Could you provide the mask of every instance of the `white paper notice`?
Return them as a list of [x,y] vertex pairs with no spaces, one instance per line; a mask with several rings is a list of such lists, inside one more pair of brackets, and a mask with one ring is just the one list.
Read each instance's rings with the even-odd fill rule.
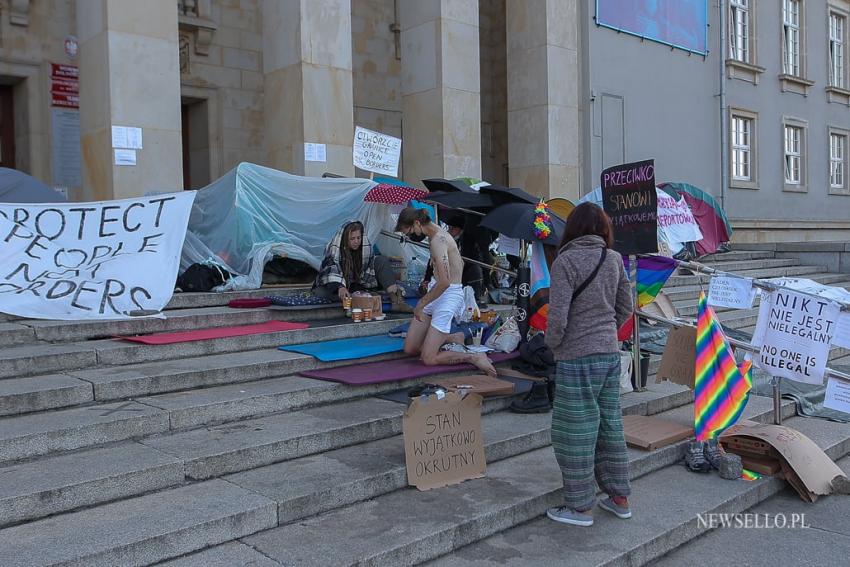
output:
[[519,256],[520,252],[520,241],[517,239],[509,238],[503,235],[500,235],[498,241],[498,248],[501,253],[508,255]]
[[356,126],[353,147],[353,162],[356,167],[364,170],[397,177],[402,139]]
[[142,149],[143,145],[142,140],[142,129],[138,127],[127,127],[127,148],[134,149]]
[[709,287],[708,304],[712,306],[733,308],[734,309],[750,309],[754,301],[756,290],[753,286],[751,278],[743,278],[727,276],[713,276]]
[[304,143],[305,161],[314,162],[326,162],[326,144],[310,143]]
[[778,289],[772,293],[769,311],[760,352],[756,364],[772,376],[783,377],[808,384],[822,384],[827,360],[840,309],[838,304],[829,300],[802,294],[784,289]]
[[122,126],[112,126],[112,148],[128,148],[127,128]]
[[839,316],[834,336],[833,337],[832,344],[839,347],[850,348],[850,313],[846,312],[842,312]]
[[114,149],[115,161],[115,165],[122,166],[135,166],[137,162],[136,157],[136,150],[132,149]]
[[824,401],[824,407],[850,414],[850,382],[835,378],[829,378]]

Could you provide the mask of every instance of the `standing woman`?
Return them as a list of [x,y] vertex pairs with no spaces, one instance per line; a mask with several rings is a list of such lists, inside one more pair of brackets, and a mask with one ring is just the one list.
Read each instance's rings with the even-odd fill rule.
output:
[[556,363],[556,385],[551,435],[556,457],[563,475],[565,504],[547,511],[549,519],[573,525],[590,526],[593,522],[592,509],[597,504],[596,483],[609,497],[599,502],[600,507],[623,519],[632,517],[627,498],[630,493],[628,458],[623,431],[620,401],[620,361],[617,331],[632,313],[632,301],[621,255],[610,249],[613,243],[613,231],[609,218],[599,205],[584,203],[576,207],[567,218],[565,232],[552,268],[546,344],[552,349]]

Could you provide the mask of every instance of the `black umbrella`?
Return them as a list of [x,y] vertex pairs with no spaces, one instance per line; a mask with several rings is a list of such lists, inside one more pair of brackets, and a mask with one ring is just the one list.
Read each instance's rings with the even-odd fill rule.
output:
[[488,210],[494,206],[494,202],[490,195],[484,194],[477,192],[467,192],[456,191],[452,192],[437,192],[431,193],[424,198],[424,200],[452,208],[458,208],[473,209],[482,208]]
[[[480,225],[509,237],[534,242],[537,238],[534,233],[534,221],[536,204],[522,203],[509,203],[495,208],[482,219]],[[565,229],[565,222],[555,215],[550,213],[551,222],[553,230],[543,243],[555,246],[559,244]]]
[[530,194],[519,188],[512,188],[496,185],[490,185],[479,188],[481,193],[490,195],[496,205],[500,205],[510,203],[524,203],[537,204],[540,198]]
[[459,180],[449,180],[441,178],[423,179],[423,183],[430,192],[453,192],[478,193],[467,184]]

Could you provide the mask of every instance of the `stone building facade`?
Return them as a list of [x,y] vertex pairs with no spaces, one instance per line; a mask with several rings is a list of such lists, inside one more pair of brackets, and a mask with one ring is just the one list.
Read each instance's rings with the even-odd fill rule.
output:
[[[597,26],[594,0],[127,0],[0,0],[0,165],[20,169],[64,191],[75,201],[117,198],[207,185],[244,160],[302,175],[367,175],[351,165],[353,130],[357,125],[403,138],[399,176],[412,184],[429,177],[469,176],[521,187],[540,196],[576,198],[596,186],[601,168],[615,162],[656,157],[660,181],[689,181],[723,198],[741,239],[753,240],[793,219],[797,238],[845,238],[850,231],[850,197],[819,187],[826,177],[816,173],[829,162],[819,130],[850,131],[845,92],[833,89],[822,102],[822,84],[773,79],[781,27],[769,27],[778,9],[764,0],[745,1],[758,16],[752,41],[759,46],[758,87],[741,79],[754,69],[732,63],[724,67],[727,122],[735,108],[759,117],[759,150],[774,149],[774,116],[803,120],[809,137],[806,192],[778,188],[774,155],[760,157],[758,190],[723,175],[723,123],[718,98],[721,87],[720,13],[710,1],[709,53],[698,57]],[[845,15],[847,0],[800,0],[806,12],[807,81],[817,75],[827,30],[815,24],[829,9]],[[140,147],[115,147],[114,126],[141,130]],[[306,161],[304,144],[324,144],[326,161]],[[781,86],[806,87],[805,96]],[[680,142],[689,123],[695,133]],[[829,126],[817,121],[829,112]],[[644,81],[631,72],[642,68]]]

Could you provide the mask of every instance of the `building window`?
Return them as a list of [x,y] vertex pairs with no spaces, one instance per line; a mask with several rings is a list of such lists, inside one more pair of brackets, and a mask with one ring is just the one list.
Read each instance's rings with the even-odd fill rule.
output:
[[785,125],[784,130],[785,166],[785,181],[786,185],[796,185],[798,186],[802,184],[802,166],[803,154],[802,150],[803,134],[803,129],[797,126]]
[[745,63],[751,63],[749,42],[750,40],[750,0],[730,0],[730,58]]
[[830,133],[830,185],[832,189],[845,189],[846,169],[845,163],[846,159],[847,136],[842,134],[834,133]]
[[732,170],[732,177],[733,181],[752,181],[752,143],[753,119],[738,115],[733,115],[731,132],[732,138],[732,158],[731,162]]
[[845,18],[835,13],[830,13],[829,18],[829,58],[830,63],[829,72],[829,85],[834,87],[845,88]]
[[797,77],[802,76],[801,71],[801,55],[800,51],[801,37],[801,24],[800,20],[801,10],[801,0],[783,0],[783,73],[789,75]]

